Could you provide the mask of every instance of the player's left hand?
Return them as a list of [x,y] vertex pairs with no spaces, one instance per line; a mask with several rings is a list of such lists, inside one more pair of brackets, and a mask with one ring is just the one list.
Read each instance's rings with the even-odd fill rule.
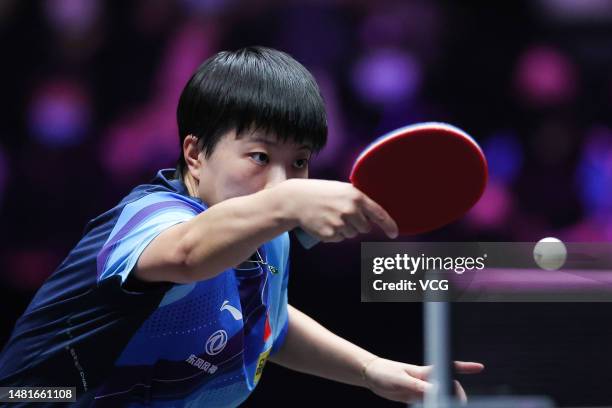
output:
[[[403,363],[382,358],[378,358],[367,364],[364,371],[364,379],[367,386],[370,390],[381,397],[395,401],[408,403],[423,399],[424,393],[433,385],[427,381],[433,367],[429,366],[420,366]],[[484,365],[474,362],[470,362],[454,361],[456,373],[467,374],[473,374],[481,372],[484,368]],[[454,381],[457,398],[464,402],[468,400],[463,388],[458,381]]]

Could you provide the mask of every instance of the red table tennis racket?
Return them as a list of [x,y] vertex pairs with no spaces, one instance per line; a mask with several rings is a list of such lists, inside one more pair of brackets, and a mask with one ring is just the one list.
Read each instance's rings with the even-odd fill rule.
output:
[[[377,139],[364,149],[355,161],[349,178],[352,184],[384,208],[397,223],[400,234],[410,235],[428,232],[444,226],[456,220],[466,213],[480,198],[486,185],[488,173],[486,160],[482,150],[473,138],[459,128],[443,123],[429,122],[400,128]],[[305,248],[310,248],[320,241],[300,229],[295,229],[296,236]]]

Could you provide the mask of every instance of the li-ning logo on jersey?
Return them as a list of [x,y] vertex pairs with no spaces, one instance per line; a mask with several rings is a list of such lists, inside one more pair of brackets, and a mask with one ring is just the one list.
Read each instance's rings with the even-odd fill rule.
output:
[[235,320],[241,320],[243,316],[241,312],[236,308],[234,306],[230,305],[228,300],[225,300],[222,305],[220,309],[220,311],[227,310],[232,316]]
[[226,332],[223,330],[218,330],[211,335],[208,339],[205,346],[206,353],[210,355],[215,355],[220,353],[226,346],[228,337]]

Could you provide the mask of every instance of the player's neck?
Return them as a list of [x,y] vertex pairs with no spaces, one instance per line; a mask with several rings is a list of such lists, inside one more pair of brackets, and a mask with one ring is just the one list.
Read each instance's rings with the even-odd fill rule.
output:
[[183,172],[183,182],[187,189],[188,193],[191,197],[199,198],[198,189],[198,183],[188,171]]

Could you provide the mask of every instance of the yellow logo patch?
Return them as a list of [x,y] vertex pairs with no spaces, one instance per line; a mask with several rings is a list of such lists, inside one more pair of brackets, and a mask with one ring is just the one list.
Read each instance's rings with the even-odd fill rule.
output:
[[258,383],[263,371],[263,369],[266,363],[270,353],[271,349],[270,347],[269,349],[261,353],[258,360],[257,367],[255,372],[254,381],[256,383]]

